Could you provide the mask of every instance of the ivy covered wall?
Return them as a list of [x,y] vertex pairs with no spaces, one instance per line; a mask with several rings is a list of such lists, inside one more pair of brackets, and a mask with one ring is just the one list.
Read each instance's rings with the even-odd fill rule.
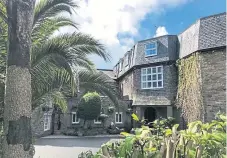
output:
[[204,112],[202,95],[201,84],[201,77],[199,59],[199,53],[195,53],[190,56],[186,58],[180,59],[177,61],[178,69],[178,81],[177,102],[177,106],[182,108],[182,114],[186,122],[191,122],[197,120],[203,120],[203,115],[204,117],[203,110]]
[[226,113],[226,48],[208,50],[200,52],[193,53],[192,55],[188,56],[177,61],[178,69],[178,82],[177,99],[176,106],[182,108],[182,115],[186,122],[191,122],[196,120],[200,120],[206,122],[210,121],[214,118],[216,113],[219,112]]

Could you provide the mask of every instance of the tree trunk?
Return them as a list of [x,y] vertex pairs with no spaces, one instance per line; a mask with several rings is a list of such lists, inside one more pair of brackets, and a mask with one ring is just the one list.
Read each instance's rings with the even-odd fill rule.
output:
[[31,116],[32,112],[31,101],[31,85],[30,62],[31,36],[32,25],[33,19],[33,13],[35,2],[35,0],[7,0],[8,31],[8,50],[7,67],[6,80],[5,95],[4,118],[4,132],[5,136],[3,144],[3,158],[32,158],[33,156],[32,136],[31,125]]

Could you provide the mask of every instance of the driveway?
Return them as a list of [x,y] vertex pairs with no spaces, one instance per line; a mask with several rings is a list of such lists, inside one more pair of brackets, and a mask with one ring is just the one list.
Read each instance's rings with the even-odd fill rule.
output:
[[97,152],[102,144],[105,143],[110,140],[112,141],[116,141],[120,138],[99,137],[82,137],[80,138],[41,138],[37,140],[36,141],[35,146],[35,150],[36,150],[34,158],[77,158],[80,153],[86,151],[90,150],[94,153]]

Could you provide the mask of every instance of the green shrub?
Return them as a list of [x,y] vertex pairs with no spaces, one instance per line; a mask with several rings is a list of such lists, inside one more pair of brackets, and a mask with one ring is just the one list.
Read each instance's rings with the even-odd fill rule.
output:
[[[95,158],[101,157],[116,158],[222,158],[226,157],[226,116],[224,115],[218,114],[216,119],[208,123],[203,123],[200,121],[192,122],[188,124],[188,129],[179,131],[178,129],[178,124],[172,126],[171,128],[167,126],[165,128],[161,128],[162,132],[161,133],[153,132],[157,129],[142,125],[140,128],[135,129],[135,134],[131,134],[124,132],[120,133],[125,136],[125,139],[115,143],[108,142],[102,146],[98,153],[90,157]],[[137,121],[141,122],[135,114],[132,114],[133,119]]]
[[85,94],[81,99],[78,105],[78,117],[85,120],[85,121],[88,120],[93,120],[97,118],[100,114],[101,106],[101,100],[99,94],[95,92],[89,92]]

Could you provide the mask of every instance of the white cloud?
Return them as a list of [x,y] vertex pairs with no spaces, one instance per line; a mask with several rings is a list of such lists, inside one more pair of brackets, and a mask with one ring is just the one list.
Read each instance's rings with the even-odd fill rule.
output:
[[[121,39],[118,35],[127,33],[131,37],[135,37],[139,35],[140,21],[142,21],[148,13],[156,12],[156,13],[168,7],[174,7],[178,5],[183,4],[189,0],[82,0],[78,1],[79,9],[76,9],[77,15],[73,16],[76,22],[80,23],[79,31],[90,34],[96,38],[100,40],[106,45],[113,58],[109,64],[104,64],[104,61],[94,58],[96,64],[98,68],[112,68],[112,67],[124,53],[134,45],[134,41],[133,38],[125,38]],[[157,36],[163,33],[167,33],[165,26],[157,29],[158,33],[156,32]]]
[[156,31],[156,34],[153,36],[155,37],[164,36],[162,35],[167,35],[168,33],[165,27],[163,26],[159,26]]

